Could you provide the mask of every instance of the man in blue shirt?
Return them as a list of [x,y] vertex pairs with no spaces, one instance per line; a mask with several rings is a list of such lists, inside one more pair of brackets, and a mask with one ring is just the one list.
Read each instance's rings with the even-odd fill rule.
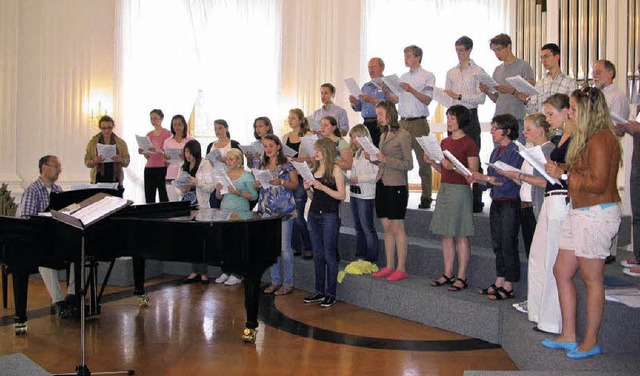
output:
[[[40,177],[28,186],[22,196],[20,205],[16,216],[26,218],[43,212],[49,207],[50,192],[60,193],[62,189],[59,185],[55,184],[62,170],[62,166],[58,158],[52,155],[47,155],[39,159],[38,167],[39,166]],[[58,271],[54,269],[39,267],[39,271],[42,277],[44,283],[52,299],[53,304],[52,309],[58,312],[61,317],[69,317],[74,314],[75,288],[74,284],[73,273],[70,274],[68,289],[68,296],[66,300],[63,296],[58,279]]]
[[369,131],[375,146],[378,147],[380,139],[380,130],[378,126],[375,110],[377,103],[388,98],[389,90],[384,84],[380,87],[374,83],[375,78],[382,78],[385,66],[384,62],[381,58],[375,57],[368,62],[368,70],[371,80],[363,85],[361,94],[357,98],[352,95],[349,98],[353,110],[361,113],[364,121],[363,123]]

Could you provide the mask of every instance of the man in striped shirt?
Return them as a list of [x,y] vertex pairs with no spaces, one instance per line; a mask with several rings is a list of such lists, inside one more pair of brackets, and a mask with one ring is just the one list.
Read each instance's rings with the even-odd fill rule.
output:
[[[28,186],[22,196],[20,205],[16,216],[26,218],[43,212],[49,207],[50,192],[59,193],[63,191],[59,185],[55,184],[62,170],[62,166],[58,158],[52,155],[46,155],[40,159],[38,164],[40,174],[39,178]],[[39,271],[42,277],[44,283],[52,299],[53,304],[52,309],[58,312],[61,317],[70,317],[74,315],[75,290],[73,273],[70,274],[68,289],[68,296],[65,301],[58,279],[58,271],[54,269],[39,267]]]
[[[468,36],[463,36],[455,42],[456,53],[460,63],[447,72],[444,93],[448,95],[452,98],[455,105],[462,105],[469,109],[471,116],[470,123],[465,129],[465,133],[475,141],[479,151],[481,146],[481,131],[477,111],[477,107],[485,102],[486,94],[481,91],[475,76],[484,73],[483,68],[477,65],[470,57],[471,52],[473,48],[473,42]],[[477,183],[473,183],[473,213],[482,212],[484,205],[482,201],[482,192]]]
[[540,60],[547,72],[544,77],[537,82],[535,86],[541,94],[529,97],[523,93],[518,93],[518,97],[525,103],[525,108],[527,113],[542,112],[542,103],[550,96],[554,94],[559,93],[570,95],[577,87],[576,81],[561,71],[559,63],[560,57],[560,49],[558,45],[553,43],[548,43],[541,48],[540,55]]

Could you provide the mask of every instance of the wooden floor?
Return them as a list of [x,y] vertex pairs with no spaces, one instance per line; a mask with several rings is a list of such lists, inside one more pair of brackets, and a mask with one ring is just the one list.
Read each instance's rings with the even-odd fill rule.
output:
[[[517,370],[516,366],[502,349],[473,339],[340,302],[326,310],[317,305],[305,305],[301,300],[308,293],[296,290],[290,295],[275,298],[263,297],[258,338],[255,344],[245,344],[239,339],[245,322],[242,287],[217,285],[182,285],[175,275],[152,279],[147,285],[152,305],[141,309],[129,288],[107,287],[101,314],[86,321],[86,364],[92,373],[133,369],[137,375],[462,375],[465,370]],[[29,326],[27,336],[15,336],[13,332],[13,304],[11,296],[8,309],[0,309],[0,356],[21,352],[51,373],[73,372],[80,361],[80,325],[78,321],[61,319],[48,313],[50,300],[42,282],[36,279],[29,282]]]

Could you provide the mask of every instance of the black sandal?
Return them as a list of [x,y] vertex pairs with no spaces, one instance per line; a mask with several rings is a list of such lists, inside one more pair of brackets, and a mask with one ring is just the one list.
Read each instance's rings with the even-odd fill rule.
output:
[[457,277],[456,282],[459,281],[462,283],[462,287],[455,285],[455,282],[453,283],[451,287],[448,288],[448,291],[453,291],[453,292],[462,290],[467,288],[468,286],[468,285],[465,279],[459,278],[458,279]]
[[489,299],[492,300],[496,301],[500,300],[511,299],[515,297],[515,295],[513,289],[509,291],[503,288],[504,287],[499,287],[493,294],[489,294]]
[[[480,293],[482,295],[491,295],[495,293],[497,290],[498,288],[495,284],[495,283],[486,288],[481,290]],[[494,290],[490,292],[489,289]]]
[[[438,287],[447,284],[453,284],[455,280],[455,276],[448,277],[444,274],[437,280],[432,281],[431,286],[436,287]],[[445,280],[444,282],[440,282],[439,280],[440,278],[444,278]]]

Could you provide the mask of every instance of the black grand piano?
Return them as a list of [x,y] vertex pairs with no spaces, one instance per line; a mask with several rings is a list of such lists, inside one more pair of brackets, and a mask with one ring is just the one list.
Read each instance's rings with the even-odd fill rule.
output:
[[[129,206],[84,230],[85,252],[88,258],[95,261],[110,261],[117,257],[132,256],[135,260],[148,259],[228,266],[243,275],[248,326],[257,325],[257,318],[261,279],[265,270],[275,263],[281,251],[281,216],[261,216],[253,212],[234,212],[216,209],[204,209],[196,210],[186,201]],[[27,219],[0,216],[0,261],[8,264],[12,272],[15,303],[16,334],[26,333],[27,312],[28,274],[37,272],[37,267],[42,266],[57,268],[66,263],[73,262],[80,266],[82,232],[50,217],[31,217]],[[52,194],[50,208],[55,209],[64,207],[69,202],[78,202],[83,196],[87,197],[96,191],[89,192],[73,191],[54,198]],[[144,268],[135,268],[136,292],[143,293]]]

